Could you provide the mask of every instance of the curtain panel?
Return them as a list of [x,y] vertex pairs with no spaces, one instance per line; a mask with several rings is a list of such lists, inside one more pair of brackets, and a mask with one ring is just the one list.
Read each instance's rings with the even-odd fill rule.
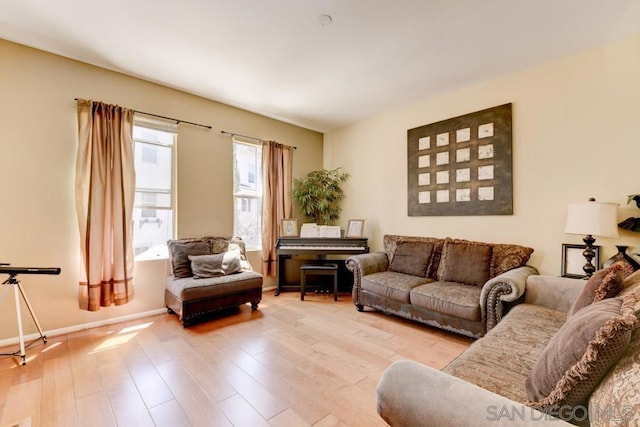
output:
[[273,141],[264,141],[262,149],[263,175],[263,198],[262,221],[262,251],[263,265],[262,274],[266,276],[276,276],[277,270],[277,258],[275,252],[275,246],[282,220],[290,217],[292,205],[291,198],[293,148]]
[[79,305],[82,310],[97,311],[102,307],[125,304],[132,300],[134,291],[133,279],[132,217],[135,192],[135,174],[132,131],[134,111],[123,107],[79,99],[77,103],[78,125],[78,147],[76,167],[76,206],[80,235],[80,248],[83,262],[79,286]]

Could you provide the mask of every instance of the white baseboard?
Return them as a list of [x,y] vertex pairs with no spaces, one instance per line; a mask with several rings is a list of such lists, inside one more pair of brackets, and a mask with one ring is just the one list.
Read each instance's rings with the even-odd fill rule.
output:
[[[123,316],[107,319],[99,321],[81,324],[52,330],[44,331],[46,337],[61,335],[116,323],[127,321],[150,316],[168,312],[166,308],[162,308],[154,310]],[[0,347],[3,347],[20,343],[19,342],[19,337],[17,337],[0,340]],[[25,335],[24,337],[25,343],[39,338],[39,333],[32,333],[34,334]]]

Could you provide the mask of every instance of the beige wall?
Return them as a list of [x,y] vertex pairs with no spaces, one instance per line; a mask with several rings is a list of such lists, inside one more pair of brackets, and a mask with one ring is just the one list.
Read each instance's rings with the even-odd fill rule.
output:
[[[626,203],[627,194],[640,193],[640,177],[638,166],[640,155],[640,35],[602,48],[424,101],[325,134],[325,168],[342,167],[352,175],[346,187],[347,196],[341,223],[346,224],[348,218],[365,218],[365,231],[373,249],[381,249],[382,235],[389,233],[443,237],[447,236],[485,241],[516,243],[531,246],[536,250],[531,261],[543,274],[560,275],[561,243],[581,243],[581,237],[563,234],[567,202],[586,200],[593,195],[597,200],[620,203],[619,219],[640,215],[640,210]],[[513,146],[514,214],[510,216],[407,217],[407,130],[416,127],[506,103],[513,103]],[[604,260],[616,252],[614,244],[629,244],[635,252],[640,252],[640,234],[622,231],[619,239],[597,239],[596,244],[603,244]]]
[[[298,147],[294,155],[294,177],[322,167],[322,134],[304,129],[148,82],[0,40],[0,190],[2,206],[0,212],[0,262],[10,262],[17,266],[58,266],[62,268],[61,276],[25,275],[21,277],[26,292],[45,331],[104,321],[163,308],[165,261],[138,262],[136,266],[136,298],[132,303],[91,313],[77,309],[78,235],[74,204],[74,176],[77,142],[76,97],[97,100],[213,126],[211,131],[187,125],[180,125],[177,154],[178,170],[178,237],[209,235],[230,235],[232,231],[232,142],[219,132],[223,130],[274,140]],[[13,295],[7,294],[0,306],[0,341],[17,336]],[[24,316],[26,333],[35,331],[28,317]],[[259,254],[252,254],[251,260],[255,268],[260,268]]]

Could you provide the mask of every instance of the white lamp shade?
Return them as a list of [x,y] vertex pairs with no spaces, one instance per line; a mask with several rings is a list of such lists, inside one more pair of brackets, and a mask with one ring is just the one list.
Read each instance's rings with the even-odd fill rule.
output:
[[604,203],[593,201],[577,202],[568,204],[565,233],[569,234],[588,235],[606,237],[618,237],[617,216],[618,204],[612,203]]

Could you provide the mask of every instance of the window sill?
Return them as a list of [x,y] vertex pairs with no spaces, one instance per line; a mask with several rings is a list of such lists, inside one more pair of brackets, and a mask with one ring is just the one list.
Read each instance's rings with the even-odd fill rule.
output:
[[167,245],[157,245],[150,248],[144,252],[134,257],[134,262],[143,261],[159,260],[163,260],[169,259],[168,249]]

